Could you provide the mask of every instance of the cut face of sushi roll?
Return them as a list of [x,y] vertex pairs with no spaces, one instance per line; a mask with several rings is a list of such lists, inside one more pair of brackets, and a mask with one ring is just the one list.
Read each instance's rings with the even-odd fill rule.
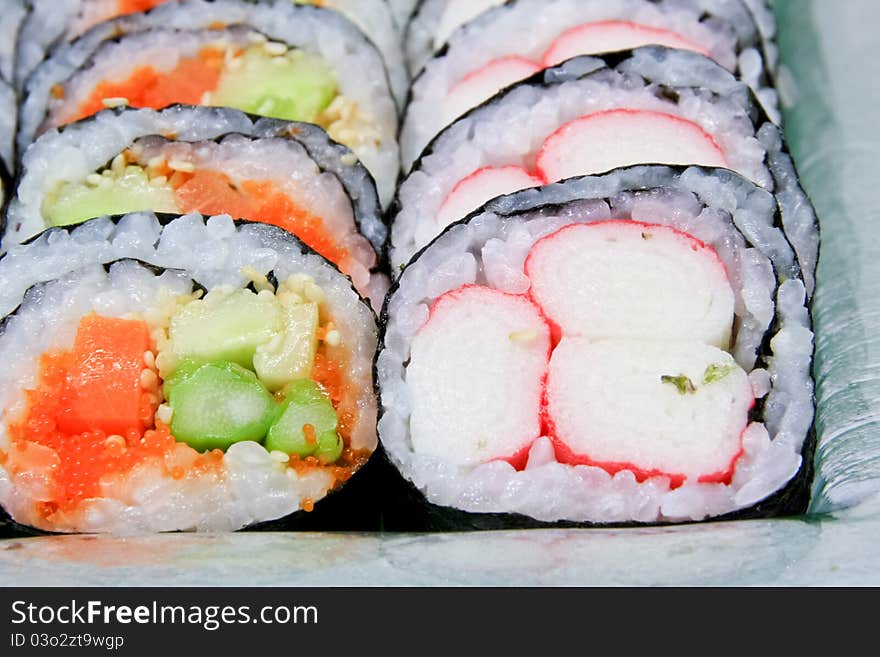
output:
[[19,142],[23,148],[41,132],[91,115],[104,108],[121,105],[158,109],[177,103],[227,106],[263,116],[314,123],[323,126],[333,139],[350,147],[376,178],[384,202],[390,199],[397,175],[396,112],[382,57],[369,40],[349,21],[333,11],[290,3],[256,4],[223,0],[213,2],[193,1],[166,4],[146,14],[136,14],[100,24],[73,43],[60,48],[29,77]]
[[50,226],[71,225],[96,217],[146,210],[179,214],[196,211],[207,214],[229,214],[237,218],[275,224],[293,233],[351,277],[358,289],[379,307],[387,285],[384,276],[373,275],[386,233],[372,180],[351,151],[329,140],[321,129],[309,124],[252,118],[230,109],[178,106],[160,111],[124,109],[104,112],[93,118],[44,135],[27,152],[17,197],[9,212],[5,243],[22,242]]
[[[646,0],[518,0],[486,13],[455,34],[442,54],[428,61],[415,81],[401,135],[406,163],[411,162],[440,130],[470,109],[479,105],[504,88],[544,68],[555,66],[573,57],[633,49],[648,45],[657,45],[696,52],[709,57],[757,89],[767,84],[767,77],[759,66],[762,59],[760,33],[747,9],[740,2],[674,2]],[[515,57],[519,66],[504,65]],[[752,59],[757,59],[758,70],[754,72]],[[446,3],[448,12],[455,3]],[[414,19],[411,31],[418,30]],[[479,8],[465,3],[475,11]]]
[[[23,27],[24,43],[18,61],[17,79],[19,86],[23,85],[29,74],[46,56],[57,43],[69,43],[99,23],[121,16],[148,11],[167,0],[33,0],[28,14],[28,18]],[[323,0],[319,3],[306,0],[289,0],[301,4],[315,4],[338,12],[345,16],[361,29],[379,48],[387,65],[395,96],[401,105],[407,94],[408,77],[403,60],[403,55],[397,27],[389,7],[383,0]]]
[[[800,262],[808,292],[812,294],[818,246],[815,215],[800,185],[777,128],[766,116],[745,86],[719,65],[696,53],[651,46],[609,56],[577,58],[514,86],[444,129],[423,153],[399,187],[391,236],[390,257],[395,273],[445,225],[466,216],[497,194],[535,186],[535,179],[547,184],[571,177],[601,173],[619,167],[642,163],[690,164],[731,169],[778,196],[782,209],[782,221]],[[467,181],[490,176],[505,183],[474,185]]]
[[432,504],[472,513],[519,514],[540,522],[608,523],[698,520],[742,511],[775,495],[804,505],[809,491],[801,461],[813,420],[811,367],[812,339],[805,289],[793,252],[780,227],[774,196],[730,171],[641,166],[504,196],[441,234],[406,267],[385,303],[382,345],[377,362],[381,402],[380,439],[393,464]]
[[[56,230],[6,255],[0,265],[11,284],[3,306],[21,303],[4,321],[0,350],[10,361],[0,385],[4,419],[0,432],[0,503],[16,522],[49,531],[106,531],[122,533],[192,529],[231,530],[306,510],[348,480],[367,460],[376,446],[371,364],[376,342],[375,317],[337,270],[280,229],[256,224],[235,226],[228,217],[204,221],[200,215],[185,216],[160,227],[153,215],[130,215],[115,226],[107,220],[91,221],[69,234]],[[63,265],[57,256],[67,241],[98,263],[80,267]],[[18,271],[15,262],[32,261],[32,271]],[[108,258],[135,252],[145,260]],[[209,251],[190,241],[194,238],[210,243]]]

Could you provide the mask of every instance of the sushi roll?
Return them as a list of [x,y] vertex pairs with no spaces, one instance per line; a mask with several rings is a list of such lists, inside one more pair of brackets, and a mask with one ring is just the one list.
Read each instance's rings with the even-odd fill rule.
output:
[[774,196],[729,170],[652,166],[571,180],[501,198],[450,227],[413,258],[391,290],[383,312],[377,371],[380,391],[379,441],[411,491],[421,496],[421,512],[402,503],[385,517],[390,528],[419,530],[443,527],[447,511],[455,528],[522,526],[538,523],[658,523],[692,521],[735,514],[800,513],[807,507],[813,422],[812,333],[805,286],[781,226]]
[[206,214],[232,214],[235,218],[272,223],[289,230],[351,277],[357,289],[379,309],[387,287],[387,278],[376,271],[387,233],[372,178],[349,149],[331,141],[323,130],[315,125],[248,116],[237,110],[196,106],[173,106],[164,110],[128,109],[105,110],[92,117],[42,135],[23,157],[23,172],[7,216],[4,248],[27,240],[48,227],[75,224],[91,218],[147,210],[180,214],[196,211]]
[[375,178],[383,203],[390,201],[398,173],[397,112],[382,57],[373,44],[350,21],[334,11],[286,2],[250,3],[233,0],[187,0],[161,5],[149,13],[132,15],[99,24],[70,45],[60,47],[29,77],[17,143],[22,150],[40,133],[120,104],[157,109],[176,103],[227,106],[263,116],[319,124],[337,141],[351,148]]
[[[147,11],[161,4],[167,0],[32,0],[30,10],[22,29],[24,46],[21,51],[18,63],[17,80],[21,86],[33,70],[57,44],[71,42],[99,23],[130,14]],[[358,26],[380,49],[388,67],[393,89],[399,103],[403,103],[407,94],[408,78],[403,60],[402,48],[390,8],[381,0],[324,0],[320,2],[299,2],[299,4],[315,4],[341,13]]]
[[284,230],[263,224],[234,223],[228,215],[206,219],[197,214],[167,218],[163,226],[152,213],[139,213],[113,221],[103,217],[71,229],[53,228],[26,245],[13,247],[0,261],[4,285],[0,307],[4,316],[0,346],[6,365],[0,378],[3,422],[0,426],[0,505],[16,523],[45,531],[136,533],[178,530],[228,531],[310,510],[359,471],[376,447],[376,403],[371,370],[377,340],[375,316],[337,269]]
[[[398,189],[391,234],[390,259],[395,274],[444,227],[466,216],[491,198],[525,188],[639,163],[691,164],[732,169],[779,198],[784,230],[794,247],[810,296],[815,285],[813,273],[819,252],[816,219],[811,204],[801,188],[778,127],[767,117],[747,86],[715,62],[693,52],[650,46],[627,52],[576,58],[510,88],[449,126],[430,143]],[[416,152],[412,142],[403,141],[407,159]]]
[[503,88],[575,56],[625,50],[647,45],[660,45],[697,52],[711,58],[757,90],[767,86],[768,78],[764,68],[760,33],[747,9],[738,1],[688,3],[642,0],[551,0],[519,0],[487,13],[457,33],[442,54],[430,60],[415,80],[402,131],[407,162],[419,152],[437,132],[470,109],[486,101]]

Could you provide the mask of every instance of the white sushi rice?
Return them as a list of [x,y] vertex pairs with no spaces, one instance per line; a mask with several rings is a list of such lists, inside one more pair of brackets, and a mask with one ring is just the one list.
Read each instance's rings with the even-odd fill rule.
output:
[[[58,47],[49,59],[38,66],[29,79],[21,114],[23,118],[18,137],[18,145],[22,152],[47,125],[45,119],[53,88],[77,75],[91,75],[79,69],[94,67],[110,70],[127,69],[117,63],[103,61],[104,57],[125,57],[132,61],[141,60],[140,50],[174,50],[178,41],[189,42],[179,31],[196,33],[219,25],[248,26],[272,41],[278,41],[321,57],[335,72],[341,95],[357,104],[371,118],[370,135],[364,134],[350,145],[376,179],[383,204],[387,204],[392,197],[398,173],[399,161],[397,142],[397,108],[390,90],[384,62],[376,47],[347,19],[336,12],[315,7],[297,5],[286,0],[272,2],[250,3],[236,0],[184,0],[161,5],[149,13],[126,16],[99,24],[74,42]],[[168,60],[169,55],[155,52],[156,64]],[[229,30],[215,30],[220,39]],[[141,31],[143,36],[131,41]]]
[[233,109],[177,106],[162,111],[140,110],[103,111],[91,119],[42,135],[24,156],[24,172],[9,211],[4,245],[23,242],[48,227],[43,211],[46,198],[65,183],[84,183],[89,175],[106,167],[119,153],[126,151],[143,167],[156,158],[191,163],[198,169],[219,170],[235,180],[272,181],[305,209],[322,218],[331,234],[352,254],[353,261],[346,269],[358,288],[378,309],[387,290],[387,278],[382,274],[370,274],[377,266],[377,252],[383,248],[386,233],[372,181],[359,162],[346,160],[347,149],[330,143],[320,129],[305,124],[266,119],[255,120]]
[[16,163],[14,153],[17,118],[17,96],[12,86],[0,79],[0,159],[9,173],[13,173],[16,169]]
[[387,4],[390,6],[391,12],[400,31],[404,32],[419,0],[387,0]]
[[431,56],[441,50],[455,31],[494,7],[505,4],[505,0],[423,0],[418,3],[417,10],[412,17],[405,33],[405,52],[410,71],[414,76],[418,74]]
[[780,207],[782,223],[789,240],[794,248],[803,273],[808,296],[812,296],[816,285],[815,273],[818,264],[820,240],[818,220],[811,202],[800,184],[793,160],[785,147],[781,130],[775,125],[766,122],[758,131],[758,138],[767,151],[767,161],[773,173],[775,182],[775,195]]
[[[455,122],[439,135],[400,186],[398,192],[399,208],[393,222],[390,255],[392,266],[396,268],[405,263],[443,228],[435,221],[441,205],[459,181],[481,168],[511,165],[532,169],[538,151],[547,138],[565,123],[594,112],[622,108],[663,112],[691,121],[711,135],[725,154],[730,167],[763,187],[773,189],[773,179],[764,161],[764,149],[756,137],[746,108],[740,105],[745,88],[719,67],[699,55],[656,48],[644,48],[636,51],[633,57],[614,69],[603,68],[595,58],[581,58],[551,72],[552,78],[565,80],[545,85],[521,84]],[[404,134],[403,146],[405,158],[416,156]],[[677,99],[669,99],[669,89],[674,88]]]
[[400,109],[404,107],[409,91],[409,74],[405,63],[400,29],[393,14],[393,8],[384,0],[322,0],[314,3],[321,7],[337,11],[353,22],[376,46],[381,53],[387,68],[391,88]]
[[22,87],[30,72],[42,61],[54,43],[69,42],[99,22],[115,16],[119,5],[119,0],[29,0],[30,6],[27,18],[22,25],[21,30],[22,41],[16,63],[15,79],[18,86]]
[[3,14],[0,23],[0,78],[11,84],[14,78],[14,70],[16,59],[16,52],[21,25],[28,10],[24,0],[5,0],[3,7]]
[[[507,218],[487,211],[449,229],[408,266],[386,305],[388,323],[377,363],[383,414],[378,427],[381,439],[393,462],[433,503],[469,511],[521,513],[543,521],[626,522],[654,522],[698,520],[745,508],[780,490],[799,471],[802,448],[813,419],[811,366],[812,338],[803,282],[792,277],[778,286],[769,260],[756,248],[747,246],[723,210],[707,207],[679,193],[670,197],[668,191],[653,194],[619,193],[612,202],[583,200]],[[526,468],[517,472],[509,463],[494,461],[474,467],[462,467],[415,452],[410,432],[411,392],[405,378],[412,339],[426,320],[431,302],[446,292],[474,282],[518,295],[528,290],[529,282],[522,273],[525,257],[536,240],[570,223],[599,221],[611,218],[628,218],[648,222],[661,222],[688,233],[715,248],[726,267],[735,293],[736,327],[731,354],[748,374],[755,396],[764,399],[763,422],[753,422],[743,436],[744,454],[737,462],[731,484],[688,483],[673,490],[667,477],[650,478],[639,484],[632,472],[622,471],[613,476],[597,467],[561,465],[555,459],[549,437],[540,437],[533,443]],[[756,358],[773,320],[772,356],[763,363]]]
[[[736,37],[733,28],[720,21],[702,23],[699,10],[664,0],[655,3],[644,0],[520,0],[488,14],[454,34],[443,54],[428,61],[413,85],[412,94],[401,133],[406,155],[422,149],[432,137],[468,109],[486,100],[499,89],[487,90],[483,96],[474,98],[471,105],[464,108],[454,107],[448,101],[451,92],[457,84],[493,61],[512,56],[521,57],[541,66],[543,57],[555,40],[571,29],[583,24],[615,20],[630,21],[639,25],[671,31],[702,48],[727,70],[735,73],[737,64]],[[410,146],[411,134],[414,130],[422,136]]]
[[[278,228],[253,224],[236,227],[228,216],[205,219],[193,214],[173,221],[163,228],[148,212],[129,215],[116,225],[105,219],[93,220],[71,231],[53,230],[26,246],[15,246],[0,262],[5,287],[0,304],[4,316],[21,306],[7,321],[0,342],[0,351],[9,363],[0,376],[0,407],[13,416],[22,410],[23,389],[36,383],[38,356],[50,349],[70,347],[80,317],[93,310],[114,317],[148,308],[161,287],[188,292],[192,279],[208,289],[221,285],[245,286],[248,282],[241,267],[250,267],[263,274],[272,271],[280,282],[296,274],[308,274],[323,291],[343,344],[349,346],[349,375],[359,392],[359,414],[352,431],[352,448],[372,450],[376,447],[375,425],[376,407],[372,386],[372,360],[376,344],[375,316],[338,272],[315,254],[302,254],[297,243]],[[302,478],[290,473],[258,443],[239,443],[224,454],[222,476],[188,477],[178,481],[149,469],[137,472],[115,486],[112,497],[89,504],[89,509],[74,525],[42,528],[65,531],[104,531],[130,533],[192,529],[203,531],[234,530],[253,523],[282,517],[299,509],[305,497],[315,502],[327,493],[332,478],[319,472]],[[0,467],[0,503],[20,523],[41,526],[30,505],[40,485],[39,477],[24,487]],[[108,274],[96,262],[108,263],[130,257],[170,270],[159,276],[132,262],[114,264]],[[8,446],[5,425],[0,428],[0,450]]]

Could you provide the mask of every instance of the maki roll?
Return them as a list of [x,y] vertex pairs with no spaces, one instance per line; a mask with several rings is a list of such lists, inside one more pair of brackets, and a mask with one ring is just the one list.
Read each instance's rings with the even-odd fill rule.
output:
[[25,153],[17,194],[8,212],[4,246],[22,242],[51,226],[72,225],[94,217],[146,210],[182,214],[196,211],[205,214],[230,214],[236,218],[271,223],[289,230],[351,277],[357,289],[379,308],[387,287],[387,277],[376,272],[379,252],[383,249],[387,233],[372,178],[349,149],[330,140],[324,131],[315,125],[249,116],[227,108],[174,106],[160,111],[127,109],[105,110],[95,116],[43,134]]
[[380,390],[380,440],[393,465],[422,497],[423,514],[411,509],[385,517],[392,528],[427,529],[447,512],[459,515],[458,527],[511,526],[544,522],[593,523],[657,523],[701,520],[736,513],[802,513],[808,499],[813,411],[812,338],[805,285],[783,231],[774,196],[734,173],[715,169],[649,166],[624,169],[503,197],[446,230],[408,264],[386,301],[377,370]]
[[119,219],[95,219],[71,230],[53,229],[26,245],[13,247],[0,261],[5,286],[0,303],[4,317],[0,348],[6,362],[0,385],[4,421],[0,429],[0,504],[17,523],[43,530],[131,533],[177,530],[231,530],[313,509],[316,503],[350,479],[376,448],[376,405],[371,377],[376,342],[375,316],[338,270],[291,235],[274,226],[233,222],[228,216],[207,219],[195,214],[170,219],[162,226],[153,214],[141,213]]
[[[19,56],[17,78],[19,85],[23,85],[29,74],[58,43],[69,43],[97,24],[117,17],[150,10],[167,0],[32,0],[30,10],[22,28],[24,45]],[[299,2],[299,4],[316,4],[343,14],[360,28],[380,49],[388,67],[395,95],[400,103],[404,101],[407,92],[408,78],[403,61],[403,53],[390,9],[382,0],[324,0],[320,2]]]
[[[461,30],[440,55],[430,60],[415,81],[402,132],[408,162],[441,129],[472,108],[484,102],[505,87],[576,56],[626,50],[648,45],[659,45],[696,52],[709,57],[758,91],[767,86],[768,76],[764,66],[760,33],[747,9],[738,1],[684,3],[646,0],[616,0],[612,2],[597,0],[517,0],[487,13]],[[774,91],[758,92],[775,109]],[[411,145],[413,131],[424,135]]]
[[[650,46],[599,57],[583,56],[546,71],[503,92],[443,130],[425,150],[399,188],[391,234],[390,261],[396,272],[444,227],[475,210],[492,197],[525,188],[639,163],[692,164],[731,169],[778,196],[784,228],[797,253],[809,295],[814,287],[813,271],[818,257],[818,236],[814,212],[800,185],[778,128],[766,115],[747,87],[717,63],[693,52]],[[403,141],[407,158],[416,152],[411,141]]]
[[351,148],[375,178],[383,203],[390,201],[398,172],[397,113],[382,57],[368,38],[338,12],[285,2],[255,4],[232,0],[190,0],[165,4],[146,14],[135,14],[99,24],[72,44],[58,48],[28,79],[26,99],[22,107],[18,141],[21,150],[43,132],[118,105],[159,109],[177,103],[226,106],[264,116],[319,124],[335,140]]

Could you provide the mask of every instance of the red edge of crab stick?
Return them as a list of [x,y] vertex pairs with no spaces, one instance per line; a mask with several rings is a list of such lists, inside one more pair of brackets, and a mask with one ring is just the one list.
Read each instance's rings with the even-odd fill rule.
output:
[[[528,307],[528,311],[545,327],[546,332],[543,336],[539,334],[533,339],[546,341],[546,347],[541,355],[543,363],[535,386],[537,395],[535,413],[535,435],[528,437],[511,453],[498,455],[485,459],[484,462],[499,461],[506,461],[519,471],[525,468],[532,445],[541,435],[541,412],[545,386],[547,379],[547,368],[553,348],[549,325],[540,308],[524,295],[512,294],[475,284],[467,284],[445,293],[433,301],[429,309],[427,320],[417,332],[417,336],[424,336],[427,329],[446,312],[450,312],[454,305],[460,302],[473,303],[473,299],[467,298],[476,295],[486,294],[498,299],[505,299]],[[481,308],[486,308],[491,303],[491,299],[483,299]],[[410,365],[411,369],[415,361],[415,349]],[[410,376],[414,372],[410,369]]]
[[529,77],[542,69],[538,64],[519,56],[509,56],[493,60],[484,66],[469,73],[450,88],[445,101],[446,115],[449,120],[455,119],[493,96],[506,87]]
[[542,57],[542,65],[546,68],[557,65],[575,56],[628,49],[649,45],[659,45],[693,51],[709,57],[710,53],[708,49],[686,38],[674,31],[623,20],[609,20],[582,24],[566,31],[555,39]]
[[[643,163],[684,164],[720,167],[728,167],[725,155],[713,136],[696,123],[676,115],[650,110],[620,108],[591,113],[564,124],[546,139],[539,150],[536,160],[536,172],[549,183],[576,176],[597,174],[621,166]],[[627,145],[632,145],[633,153],[626,153]],[[666,144],[659,137],[665,137]]]
[[544,185],[546,181],[542,178],[532,174],[520,167],[512,166],[495,167],[489,166],[478,169],[458,182],[442,203],[437,213],[437,223],[444,227],[467,216],[493,198],[530,188]]

